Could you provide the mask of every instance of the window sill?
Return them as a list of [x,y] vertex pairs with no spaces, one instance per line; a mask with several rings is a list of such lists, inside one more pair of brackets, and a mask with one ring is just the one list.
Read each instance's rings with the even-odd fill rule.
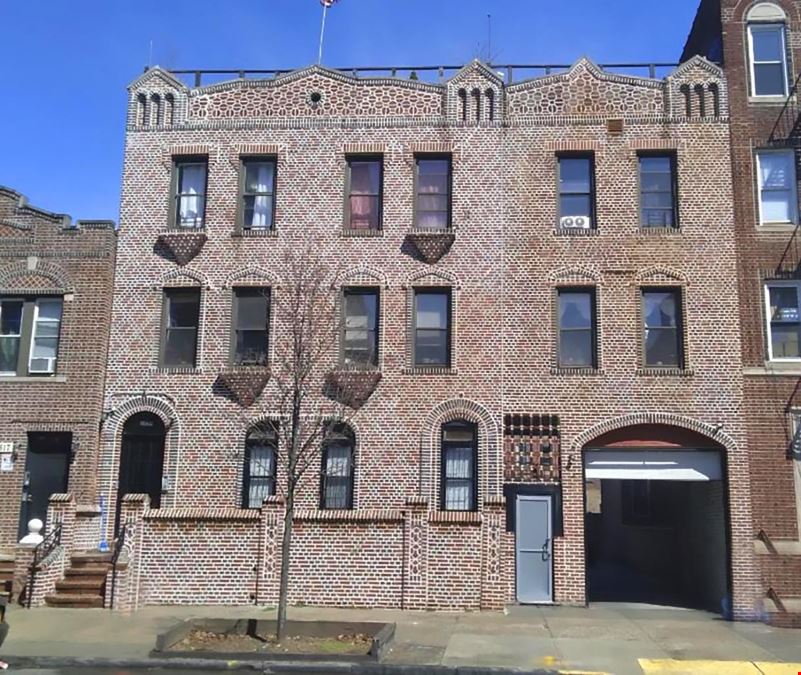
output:
[[384,237],[384,229],[356,229],[342,228],[340,231],[340,236],[344,238],[367,238]]
[[743,369],[744,375],[789,376],[801,376],[801,359],[793,361],[765,361],[764,367],[747,367]]
[[606,373],[602,369],[594,368],[570,368],[552,367],[550,371],[550,375],[561,376],[602,376]]
[[205,233],[206,229],[205,225],[202,227],[187,227],[172,225],[167,225],[162,232],[171,234],[176,233]]
[[752,105],[772,105],[770,106],[779,105],[784,105],[788,98],[788,95],[783,95],[759,96],[749,95],[748,99],[748,103]]
[[204,371],[200,368],[195,367],[193,368],[184,368],[162,367],[157,367],[153,369],[153,371],[160,374],[177,375],[190,375],[199,374]]
[[680,368],[674,368],[649,367],[645,368],[640,368],[635,372],[639,376],[644,376],[648,377],[652,376],[659,377],[689,377],[694,375],[694,371],[692,369]]
[[429,228],[412,226],[408,233],[415,235],[450,235],[455,234],[455,228],[451,226],[444,228]]
[[553,231],[556,236],[571,237],[589,237],[598,236],[599,232],[598,228],[594,227],[592,228],[557,228]]
[[29,376],[2,375],[0,378],[0,383],[64,383],[68,381],[66,376]]
[[454,375],[458,374],[458,370],[454,368],[442,366],[415,366],[404,368],[402,372],[406,375]]
[[758,233],[782,233],[780,234],[792,233],[797,227],[797,223],[787,222],[772,222],[770,223],[758,224],[756,229]]
[[236,229],[231,234],[231,238],[274,238],[278,236],[278,231],[273,226],[273,228],[243,230],[244,229]]
[[476,511],[433,511],[429,513],[429,522],[433,523],[442,524],[475,525],[481,525],[483,518],[481,513]]
[[640,225],[638,229],[639,234],[650,236],[657,236],[661,235],[674,236],[681,235],[682,231],[680,227],[652,227]]

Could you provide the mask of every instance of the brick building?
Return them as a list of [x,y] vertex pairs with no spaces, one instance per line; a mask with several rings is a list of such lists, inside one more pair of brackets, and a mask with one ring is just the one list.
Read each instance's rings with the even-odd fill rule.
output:
[[[13,557],[18,539],[27,532],[27,522],[34,518],[46,519],[49,497],[54,493],[71,492],[83,504],[94,504],[96,497],[95,469],[98,459],[98,430],[101,419],[117,235],[112,222],[88,221],[71,222],[70,217],[31,206],[22,194],[0,186],[0,554],[2,563]],[[98,511],[94,506],[82,514],[87,521],[97,522]]]
[[684,51],[684,59],[700,54],[722,63],[729,84],[734,192],[735,231],[738,254],[744,388],[744,415],[749,451],[754,521],[753,532],[766,608],[775,623],[801,625],[801,458],[799,440],[801,425],[799,322],[799,217],[797,181],[799,141],[797,129],[799,111],[794,83],[801,58],[801,3],[797,1],[747,2],[743,0],[703,0]]
[[[343,324],[320,379],[343,383],[351,404],[301,491],[293,552],[292,602],[412,608],[500,608],[506,601],[580,603],[596,599],[672,602],[753,618],[761,601],[755,567],[746,431],[742,419],[742,375],[726,81],[720,68],[697,56],[662,79],[615,75],[583,59],[568,70],[514,83],[477,61],[439,83],[394,77],[361,78],[315,66],[269,79],[242,79],[191,88],[159,67],[148,71],[130,85],[119,243],[97,490],[118,525],[125,523],[127,559],[115,600],[119,606],[170,603],[275,603],[282,508],[277,495],[274,420],[278,393],[269,370],[283,332],[270,311],[287,285],[287,252],[309,249],[336,270],[330,284]],[[77,523],[75,498],[53,504],[63,522]],[[76,524],[68,536],[87,541]]]

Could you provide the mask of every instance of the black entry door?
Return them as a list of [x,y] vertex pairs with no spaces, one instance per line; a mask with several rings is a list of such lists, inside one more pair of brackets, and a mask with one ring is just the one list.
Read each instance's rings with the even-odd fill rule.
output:
[[28,434],[28,444],[19,527],[20,538],[27,534],[27,523],[36,517],[46,523],[47,511],[50,495],[58,493],[66,493],[68,488],[68,479],[72,440],[72,433],[51,433],[37,432]]
[[139,413],[128,420],[123,429],[117,502],[115,523],[118,523],[122,499],[127,494],[149,494],[152,508],[159,508],[161,498],[165,440],[165,427],[158,417],[150,413]]

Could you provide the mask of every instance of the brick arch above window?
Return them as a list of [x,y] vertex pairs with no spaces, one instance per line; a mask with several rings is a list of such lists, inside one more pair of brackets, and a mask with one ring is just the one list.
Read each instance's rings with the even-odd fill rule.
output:
[[404,288],[409,288],[417,286],[450,286],[457,289],[461,287],[461,282],[455,274],[444,270],[431,271],[430,269],[423,269],[415,272],[408,276],[404,283]]
[[7,293],[44,293],[59,294],[73,291],[73,287],[67,274],[59,265],[33,258],[28,261],[20,261],[0,269],[0,292]]
[[203,288],[210,289],[212,285],[207,275],[190,268],[181,268],[171,270],[160,277],[158,281],[154,286],[155,288],[170,287],[199,286]]
[[551,284],[556,286],[571,285],[597,285],[602,283],[602,278],[600,272],[589,267],[580,266],[574,267],[564,267],[556,270],[549,275],[549,280]]
[[747,22],[771,22],[778,23],[790,20],[797,21],[801,18],[801,13],[797,3],[790,0],[739,0],[732,12],[734,20],[741,20]]
[[687,276],[681,272],[672,268],[665,266],[655,266],[642,270],[635,275],[635,285],[676,285],[683,286],[690,285]]
[[483,500],[502,493],[499,434],[498,427],[490,411],[480,403],[469,399],[459,398],[441,402],[428,413],[423,423],[421,432],[420,483],[421,489],[420,496],[428,499],[431,506],[439,503],[442,425],[455,420],[462,419],[476,424],[478,431],[478,484],[479,508]]
[[277,275],[263,268],[255,266],[249,266],[232,273],[227,277],[223,285],[224,288],[230,288],[236,286],[248,285],[259,286],[269,286],[275,288],[280,287],[281,282]]
[[719,428],[711,424],[689,417],[671,413],[655,412],[637,413],[609,419],[599,422],[579,433],[573,440],[570,446],[572,452],[579,452],[588,444],[598,437],[613,431],[630,426],[641,425],[666,425],[680,427],[704,435],[725,448],[730,453],[738,450],[738,446],[735,440]]
[[360,266],[347,270],[338,277],[335,283],[335,287],[354,286],[379,286],[383,288],[389,288],[389,283],[387,277],[382,271],[376,268],[367,266]]

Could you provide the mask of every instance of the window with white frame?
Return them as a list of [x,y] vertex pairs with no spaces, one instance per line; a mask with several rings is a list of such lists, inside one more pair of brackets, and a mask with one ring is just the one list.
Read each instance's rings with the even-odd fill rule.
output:
[[788,282],[778,281],[765,284],[765,298],[767,313],[767,331],[768,353],[769,360],[796,360],[801,359],[801,306],[801,282]]
[[756,153],[759,195],[760,224],[781,223],[797,223],[797,201],[795,156],[792,150],[771,151],[763,150]]
[[2,297],[0,301],[0,376],[38,376],[55,374],[60,336],[63,300],[59,297],[24,298]]
[[755,97],[767,96],[782,97],[787,95],[787,68],[785,38],[785,23],[753,23],[748,26],[749,55],[750,59],[751,95]]

